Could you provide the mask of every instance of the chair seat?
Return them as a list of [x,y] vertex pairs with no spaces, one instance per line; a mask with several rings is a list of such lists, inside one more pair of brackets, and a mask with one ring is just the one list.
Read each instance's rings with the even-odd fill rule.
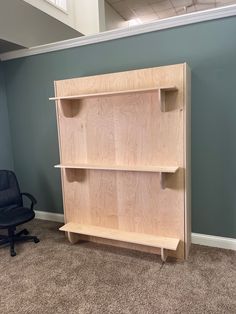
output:
[[23,207],[16,207],[18,208],[13,208],[5,210],[1,210],[0,213],[0,228],[2,229],[7,228],[11,226],[16,226],[27,222],[28,221],[32,220],[35,216],[35,214],[33,210]]

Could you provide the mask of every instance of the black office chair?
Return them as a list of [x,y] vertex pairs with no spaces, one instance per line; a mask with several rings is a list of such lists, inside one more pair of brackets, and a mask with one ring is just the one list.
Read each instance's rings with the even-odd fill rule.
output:
[[[19,187],[17,179],[14,172],[6,170],[0,170],[0,229],[8,229],[8,235],[0,235],[0,245],[5,244],[10,245],[10,252],[11,256],[15,256],[16,254],[14,247],[15,242],[20,241],[33,241],[38,244],[39,240],[36,236],[27,236],[29,233],[27,229],[23,229],[23,230],[15,234],[16,226],[23,224],[33,219],[35,216],[33,209],[34,206],[37,202],[31,194],[27,193],[21,193]],[[27,208],[23,206],[23,200],[22,196],[25,196],[29,198],[31,202],[31,207]]]

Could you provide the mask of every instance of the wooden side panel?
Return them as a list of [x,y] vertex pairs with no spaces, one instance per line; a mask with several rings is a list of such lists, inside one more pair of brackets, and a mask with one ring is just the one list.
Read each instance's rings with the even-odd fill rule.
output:
[[[58,138],[59,150],[60,160],[62,160],[62,145],[61,130],[61,124],[62,126],[59,116],[60,118],[59,110],[60,112],[59,104],[60,106],[59,101],[56,101],[56,108],[57,124]],[[60,169],[61,175],[62,194],[62,196],[64,212],[65,221],[67,221],[66,217],[67,211],[68,213],[67,207],[67,203],[66,205],[65,198],[64,187],[65,177],[62,169]],[[55,95],[57,95],[58,94],[57,85],[56,81],[54,81],[54,85]]]
[[185,119],[184,132],[184,143],[185,165],[186,170],[185,171],[185,258],[188,258],[191,242],[191,71],[188,65],[186,63],[184,66],[184,82],[185,104],[185,114],[184,121]]
[[[117,95],[70,100],[58,100],[57,105],[58,124],[60,141],[60,156],[62,164],[87,163],[104,165],[108,164],[113,165],[152,166],[156,165],[181,167],[176,173],[166,175],[166,190],[160,187],[160,173],[74,169],[62,169],[64,209],[66,216],[66,222],[73,222],[123,230],[177,238],[181,241],[175,257],[184,258],[188,231],[186,231],[186,215],[185,172],[186,165],[185,148],[186,124],[185,73],[185,64],[138,70],[80,78],[56,82],[56,97],[101,92],[107,92],[164,86],[176,86],[178,90],[165,93],[165,112],[161,111],[160,94],[156,91],[149,91],[144,93]],[[140,249],[137,245],[117,243],[114,245]],[[114,241],[89,237],[90,239],[101,242],[114,244]],[[150,252],[158,252],[156,248],[148,248],[143,250]]]

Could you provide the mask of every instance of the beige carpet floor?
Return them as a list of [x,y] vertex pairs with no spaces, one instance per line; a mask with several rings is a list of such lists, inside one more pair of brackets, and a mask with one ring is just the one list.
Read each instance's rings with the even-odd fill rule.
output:
[[28,313],[41,314],[55,314],[59,313],[74,314],[105,314],[109,313],[116,314],[120,313],[125,314],[192,313],[203,314],[208,313],[217,314],[236,314],[236,252],[232,251],[192,245],[190,257],[187,262],[170,262],[161,267],[161,262],[158,256],[122,249],[88,243],[73,245],[69,244],[65,238],[63,233],[58,231],[60,224],[46,221],[35,220],[27,225],[29,230],[42,240],[39,244],[30,243],[18,244],[16,248],[17,256],[13,258],[9,256],[8,248],[0,248],[0,314],[24,314]]

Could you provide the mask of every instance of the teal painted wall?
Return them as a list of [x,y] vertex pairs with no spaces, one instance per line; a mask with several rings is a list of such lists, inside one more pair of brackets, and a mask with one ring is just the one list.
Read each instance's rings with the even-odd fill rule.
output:
[[13,169],[13,163],[12,152],[11,141],[10,132],[9,121],[7,105],[4,76],[3,69],[3,65],[1,61],[0,64],[0,169]]
[[187,62],[192,69],[192,226],[193,232],[223,236],[236,237],[236,121],[236,103],[235,98],[236,78],[236,17],[207,22],[130,37],[36,56],[5,62],[5,75],[13,141],[13,147],[16,171],[24,188],[36,195],[39,201],[38,208],[47,211],[62,212],[62,206],[59,171],[52,167],[59,162],[58,145],[54,104],[49,102],[47,98],[54,94],[53,87],[53,80],[141,68]]

